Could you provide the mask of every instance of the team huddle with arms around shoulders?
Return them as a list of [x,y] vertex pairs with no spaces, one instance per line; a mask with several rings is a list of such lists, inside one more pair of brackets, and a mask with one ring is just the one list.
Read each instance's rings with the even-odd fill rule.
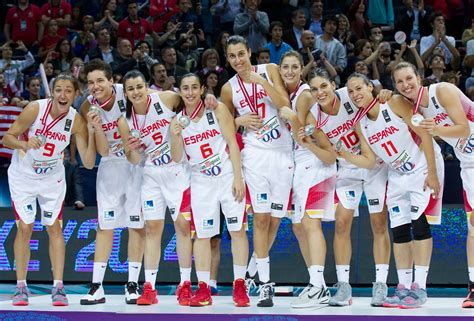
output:
[[[437,136],[452,146],[460,163],[467,213],[474,203],[474,103],[452,84],[443,82],[423,88],[415,66],[402,61],[391,70],[396,93],[384,89],[376,94],[372,82],[364,75],[357,73],[350,75],[345,87],[339,88],[325,69],[316,69],[303,81],[303,58],[296,50],[284,53],[279,64],[252,65],[248,42],[240,36],[230,36],[227,41],[225,51],[228,64],[237,73],[222,86],[220,101],[207,92],[199,76],[191,73],[180,78],[179,91],[155,91],[149,87],[143,74],[136,70],[129,71],[119,84],[113,83],[111,66],[96,58],[85,65],[89,95],[77,114],[71,106],[77,93],[77,80],[69,74],[61,74],[54,80],[51,98],[31,102],[7,132],[2,144],[15,150],[8,173],[9,187],[18,228],[14,248],[16,262],[17,284],[13,305],[28,305],[27,268],[30,255],[29,243],[35,219],[37,200],[41,209],[41,223],[47,227],[54,284],[52,292],[52,305],[68,305],[63,279],[65,248],[62,230],[62,208],[66,190],[62,153],[74,135],[83,164],[88,170],[94,166],[97,152],[101,155],[96,184],[98,219],[92,280],[89,291],[79,302],[83,305],[106,303],[103,282],[112,246],[114,228],[128,227],[128,281],[125,286],[126,304],[151,305],[159,302],[155,285],[159,269],[165,214],[170,212],[175,228],[180,280],[176,293],[178,304],[185,306],[211,306],[211,239],[220,233],[220,220],[224,219],[231,238],[234,278],[232,299],[236,307],[250,306],[249,291],[258,275],[258,307],[273,307],[274,284],[270,278],[270,250],[276,238],[281,219],[289,217],[309,274],[308,286],[290,302],[292,308],[309,308],[321,305],[342,306],[352,305],[352,290],[349,280],[352,249],[351,226],[364,192],[367,200],[373,237],[373,253],[376,272],[372,292],[371,306],[418,308],[427,301],[426,283],[433,245],[430,224],[440,224],[444,176],[444,163],[440,149],[432,137]],[[335,221],[334,250],[337,277],[336,292],[331,295],[324,278],[327,245],[322,229],[322,221]],[[467,255],[471,290],[461,306],[474,307],[474,217],[468,214]],[[387,280],[392,247],[399,282],[393,294],[388,293]],[[249,254],[246,218],[250,212],[253,216],[253,253]],[[193,255],[198,283],[196,291],[190,286]],[[138,283],[143,260],[145,282],[140,292]]]

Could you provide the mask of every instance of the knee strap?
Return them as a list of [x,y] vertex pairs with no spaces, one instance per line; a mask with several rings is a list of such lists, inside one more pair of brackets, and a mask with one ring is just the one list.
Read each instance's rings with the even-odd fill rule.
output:
[[422,214],[417,220],[412,220],[413,235],[414,239],[419,241],[421,240],[430,239],[432,236],[429,223],[427,222],[426,215]]

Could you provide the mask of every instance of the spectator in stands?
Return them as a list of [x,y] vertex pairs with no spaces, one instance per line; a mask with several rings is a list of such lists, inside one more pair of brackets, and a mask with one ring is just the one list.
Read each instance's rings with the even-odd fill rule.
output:
[[42,21],[43,25],[48,25],[48,23],[51,19],[55,19],[58,24],[58,35],[62,37],[67,36],[67,29],[71,21],[71,16],[72,10],[71,6],[67,1],[63,0],[49,0],[49,2],[45,4],[41,7]]
[[101,19],[94,23],[94,29],[98,29],[102,27],[106,27],[110,30],[118,31],[119,22],[123,18],[118,15],[117,8],[117,0],[107,0],[103,2],[101,14]]
[[311,5],[311,11],[310,9],[311,16],[309,28],[313,33],[314,35],[318,36],[323,34],[323,30],[321,22],[322,22],[323,12],[324,5],[322,0],[313,0],[312,4]]
[[[346,51],[343,45],[334,37],[337,27],[338,22],[337,18],[333,15],[328,15],[323,18],[323,25],[324,33],[316,38],[315,45],[315,49],[320,49],[324,55],[329,61],[334,68],[336,69],[337,73],[342,73],[344,69],[347,65]],[[338,83],[338,79],[336,76],[336,83]]]
[[465,84],[465,88],[467,95],[472,99],[470,100],[474,100],[474,39],[472,40],[467,41],[466,50],[466,55],[464,59],[464,64],[467,68],[471,68],[471,73],[470,77],[467,78]]
[[351,26],[351,30],[355,33],[356,39],[360,39],[367,38],[366,29],[368,29],[368,22],[366,18],[365,11],[365,6],[364,1],[360,0],[354,0],[349,8],[348,14],[348,18]]
[[53,65],[55,74],[58,74],[65,71],[69,71],[72,58],[74,58],[74,54],[72,48],[70,40],[66,38],[62,38],[57,44],[54,51],[60,54],[52,60]]
[[192,10],[192,4],[190,0],[178,0],[178,5],[179,11],[173,18],[176,22],[191,23],[193,27],[197,28],[202,28],[201,11],[200,3],[197,1],[196,11],[196,15]]
[[213,9],[216,20],[215,22],[219,25],[221,31],[224,31],[228,33],[233,33],[234,20],[236,16],[240,13],[241,9],[241,0],[218,0],[211,10]]
[[44,32],[44,28],[41,22],[41,10],[35,5],[29,3],[29,0],[18,0],[18,5],[13,7],[8,10],[4,27],[4,33],[6,41],[12,40],[14,42],[21,41],[32,50],[37,51],[39,46],[39,42],[42,37]]
[[301,36],[302,47],[299,51],[303,58],[303,65],[307,65],[310,60],[312,59],[311,54],[311,53],[314,49],[315,39],[315,34],[310,30],[304,30]]
[[177,34],[178,30],[181,30],[181,27],[183,23],[170,20],[164,24],[164,28],[165,32],[161,34],[157,42],[154,43],[154,46],[160,48],[167,46],[174,47],[178,42]]
[[12,89],[10,85],[6,82],[5,77],[1,72],[0,74],[0,106],[9,105],[11,104],[11,100],[15,97],[15,93]]
[[133,49],[136,42],[139,41],[144,40],[147,34],[153,37],[154,41],[158,41],[159,37],[157,33],[153,31],[153,30],[149,22],[145,19],[138,16],[138,4],[136,0],[129,0],[127,9],[128,17],[124,18],[119,24],[117,34],[118,38],[124,38],[130,41]]
[[[180,40],[178,49],[179,51],[180,61],[182,61],[181,65],[189,72],[195,72],[200,61],[200,57],[199,53],[196,49],[197,39],[195,34],[193,34],[193,26],[185,33],[180,35]],[[200,29],[201,36],[201,40],[205,40],[204,33]]]
[[149,76],[149,72],[147,68],[146,63],[144,60],[144,56],[141,50],[137,50],[133,51],[132,46],[130,41],[124,38],[119,41],[117,50],[117,54],[118,55],[114,56],[114,61],[110,64],[114,74],[125,75],[128,71],[133,69],[137,69],[145,75]]
[[264,12],[258,10],[261,0],[245,0],[245,7],[244,11],[236,16],[234,22],[234,27],[233,29],[235,34],[243,36],[247,39],[250,48],[253,52],[257,52],[259,48],[263,47],[266,43],[266,36],[268,33],[270,24],[269,23],[268,15]]
[[459,66],[460,60],[460,55],[458,51],[455,46],[455,41],[454,37],[446,36],[446,31],[445,20],[441,12],[434,12],[431,16],[430,21],[432,29],[432,34],[428,36],[421,38],[420,47],[420,52],[422,61],[428,61],[428,59],[433,53],[436,47],[440,47],[444,50],[445,54],[445,64],[450,65],[453,70],[457,70]]
[[[6,84],[11,84],[18,80],[19,77],[21,77],[21,72],[27,68],[34,64],[35,61],[33,56],[22,41],[20,41],[13,43],[12,41],[8,41],[0,47],[2,59],[0,59],[0,73],[4,75]],[[24,51],[24,60],[12,60],[13,54],[13,48],[20,51]]]
[[371,41],[373,50],[374,50],[379,47],[379,45],[383,40],[383,34],[382,30],[380,26],[371,26],[369,32],[369,40]]
[[430,57],[430,59],[428,64],[430,71],[431,69],[431,73],[432,74],[425,78],[433,79],[435,83],[441,82],[441,78],[444,73],[446,67],[444,61],[444,56],[443,56],[439,54],[435,54]]
[[267,48],[262,48],[257,51],[256,60],[257,60],[257,64],[266,64],[270,63],[270,50]]
[[76,34],[71,42],[75,56],[83,58],[87,55],[86,54],[97,46],[97,42],[95,36],[93,32],[94,24],[94,20],[92,16],[87,15],[82,18],[83,29]]
[[[26,81],[26,88],[27,89],[22,92],[22,97],[24,101],[28,102],[37,100],[42,99],[45,97],[40,94],[41,82],[41,78],[36,76],[31,76],[33,77],[29,77]],[[22,106],[26,106],[26,104]]]
[[114,61],[114,57],[118,55],[116,49],[111,46],[111,36],[109,31],[107,27],[103,26],[97,30],[97,46],[89,51],[85,59],[85,62],[98,58],[101,59],[108,64],[110,64]]
[[462,38],[462,42],[464,46],[467,46],[468,41],[474,39],[474,18],[472,18],[471,21],[471,23],[468,28],[463,31]]
[[141,51],[143,55],[143,59],[145,62],[148,70],[150,70],[149,74],[150,74],[151,77],[151,71],[150,69],[152,65],[158,62],[158,60],[154,59],[150,44],[146,41],[145,40],[143,41],[139,41],[136,45],[136,49]]
[[204,86],[205,86],[207,94],[212,94],[218,99],[220,98],[220,94],[222,86],[223,85],[219,83],[219,74],[214,70],[210,70],[203,76],[202,81]]
[[342,14],[339,14],[336,16],[338,20],[338,24],[336,33],[335,38],[337,39],[342,43],[346,50],[347,55],[352,52],[354,48],[354,44],[352,43],[353,33],[352,33],[349,20],[346,15]]
[[283,36],[283,40],[293,48],[293,49],[298,50],[302,48],[301,39],[301,35],[304,30],[306,23],[306,17],[304,11],[301,9],[297,9],[292,12],[291,16],[292,26],[290,29],[286,30]]
[[178,89],[174,85],[176,81],[173,76],[168,77],[164,64],[160,63],[156,63],[151,66],[150,71],[153,82],[149,88],[159,91],[169,90],[177,92]]
[[264,46],[270,50],[270,62],[276,64],[280,64],[281,56],[286,52],[292,50],[292,47],[287,43],[282,40],[283,30],[283,26],[282,22],[278,21],[273,21],[270,25],[270,32],[271,40]]
[[224,68],[220,66],[221,62],[217,50],[213,48],[211,48],[204,51],[202,55],[201,62],[202,69],[197,73],[202,80],[205,85],[204,77],[210,71],[214,71],[218,76],[218,81],[220,88],[229,78],[228,72]]
[[230,36],[231,33],[226,31],[222,31],[218,36],[216,40],[214,48],[215,48],[218,53],[219,57],[219,61],[221,61],[225,67],[225,68],[228,72],[229,76],[231,75],[229,72],[229,67],[232,71],[233,69],[228,66],[228,64],[225,53],[225,49],[227,40]]
[[41,58],[45,57],[49,52],[53,51],[56,46],[56,45],[62,38],[58,33],[58,22],[54,19],[50,19],[47,23],[46,28],[46,32],[40,42],[40,47],[38,52],[38,56]]
[[82,29],[82,22],[83,16],[84,16],[82,11],[83,7],[78,5],[72,7],[71,20],[71,21],[68,28],[68,32],[70,33],[74,33]]
[[153,30],[158,33],[162,33],[165,29],[165,25],[171,18],[179,13],[179,9],[177,5],[177,0],[150,0],[149,16],[153,19]]
[[172,47],[164,47],[161,51],[161,57],[166,69],[167,75],[174,78],[176,82],[172,84],[174,86],[178,84],[181,77],[188,73],[188,71],[182,67],[178,65],[177,64],[177,55],[176,50]]
[[396,17],[395,29],[398,31],[402,31],[406,34],[408,39],[415,39],[420,41],[421,37],[428,36],[431,31],[429,21],[429,13],[425,10],[424,1],[418,1],[418,5],[416,7],[413,0],[404,0],[403,2],[405,6],[402,11],[399,12]]
[[362,60],[355,62],[354,71],[356,72],[365,75],[371,82],[374,86],[376,92],[379,92],[382,88],[383,90],[382,85],[379,80],[378,68],[373,68],[370,71],[366,63]]
[[366,11],[367,17],[370,21],[373,26],[381,26],[382,31],[389,32],[394,30],[394,22],[395,24],[394,15],[394,11],[393,7],[392,0],[378,1],[380,0],[366,0]]

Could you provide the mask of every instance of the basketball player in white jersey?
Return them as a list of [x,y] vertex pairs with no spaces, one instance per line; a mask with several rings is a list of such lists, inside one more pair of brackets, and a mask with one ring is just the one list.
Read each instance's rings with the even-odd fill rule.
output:
[[[289,98],[279,74],[278,66],[271,64],[252,66],[250,60],[251,52],[245,39],[239,36],[233,36],[228,39],[226,49],[227,60],[237,74],[224,85],[221,92],[221,100],[229,109],[232,113],[236,112],[239,117],[235,125],[244,127],[243,140],[245,146],[242,152],[242,161],[244,174],[249,192],[253,210],[254,248],[260,282],[260,297],[257,305],[261,307],[268,307],[273,306],[273,285],[270,281],[269,247],[271,243],[270,226],[271,216],[279,220],[286,215],[294,168],[292,153],[292,139],[288,129],[278,114],[278,109],[284,106],[289,106]],[[253,122],[259,126],[252,126]]]
[[[334,251],[338,283],[336,284],[337,292],[330,300],[329,304],[335,306],[343,306],[352,304],[352,289],[349,283],[350,264],[352,251],[351,236],[351,228],[354,215],[358,216],[358,209],[362,193],[365,193],[367,199],[373,236],[373,250],[376,273],[372,291],[371,306],[381,306],[387,294],[388,289],[386,284],[390,257],[390,242],[387,224],[387,213],[385,207],[385,196],[387,176],[387,165],[379,164],[371,170],[356,167],[339,156],[336,186],[336,193],[339,201],[336,210],[336,225],[334,239]],[[331,143],[338,149],[342,148],[351,153],[359,154],[361,146],[359,138],[353,129],[353,121],[358,111],[349,98],[346,87],[335,90],[335,84],[324,69],[318,69],[309,76],[309,83],[311,92],[318,105],[316,120],[316,127],[323,131]]]
[[234,272],[233,295],[234,305],[238,307],[248,306],[250,302],[244,281],[248,254],[248,241],[245,228],[245,183],[243,179],[240,158],[240,152],[236,141],[234,122],[233,118],[224,104],[219,103],[215,110],[206,110],[204,103],[201,98],[204,88],[200,81],[199,77],[194,74],[187,74],[180,80],[180,94],[184,103],[184,108],[171,123],[171,153],[173,161],[180,162],[187,158],[191,167],[191,204],[193,212],[193,221],[197,237],[194,241],[194,255],[197,277],[199,282],[197,290],[190,301],[190,306],[204,306],[213,304],[209,287],[211,260],[210,238],[219,233],[220,208],[226,219],[226,224],[232,240],[233,268]]
[[[317,108],[315,101],[310,92],[310,87],[301,80],[303,65],[303,59],[297,51],[289,51],[283,55],[280,64],[280,73],[290,96],[291,108],[284,107],[280,111],[280,115],[291,122],[291,128],[295,141],[293,148],[295,167],[293,182],[293,195],[294,212],[292,216],[293,230],[298,229],[303,231],[294,235],[300,235],[299,243],[310,277],[310,283],[290,305],[295,308],[306,308],[328,303],[330,298],[330,293],[326,286],[324,279],[324,269],[326,253],[326,244],[321,225],[322,218],[334,219],[334,198],[336,178],[336,154],[331,144],[323,132],[319,130],[300,137],[298,134],[301,128],[307,123],[307,119],[313,120],[309,126],[313,126]],[[316,140],[317,144],[312,144],[312,135]]]
[[[382,105],[372,94],[373,86],[365,76],[355,73],[350,76],[347,82],[348,91],[352,101],[359,109],[358,119],[360,123],[355,126],[363,145],[368,145],[370,149],[364,148],[362,155],[354,155],[343,151],[341,155],[348,161],[357,166],[368,168],[373,166],[376,156],[383,160],[389,167],[387,190],[387,204],[390,215],[390,225],[393,233],[395,259],[400,283],[394,296],[387,298],[384,302],[385,307],[417,308],[426,302],[426,282],[432,251],[432,237],[428,221],[440,220],[441,208],[442,184],[444,180],[444,164],[439,147],[428,132],[412,124],[413,113],[409,102],[399,94]],[[415,263],[415,276],[413,284],[411,272]],[[411,134],[411,129],[417,136]]]
[[177,291],[179,305],[189,305],[192,292],[190,278],[192,246],[191,242],[190,211],[190,172],[187,164],[173,162],[171,156],[169,130],[171,121],[181,103],[181,98],[177,93],[170,91],[155,92],[150,93],[144,77],[139,71],[130,71],[123,78],[125,93],[127,98],[126,111],[126,117],[121,117],[118,122],[120,133],[126,143],[127,158],[134,164],[139,164],[144,159],[143,181],[140,188],[142,208],[145,224],[146,233],[144,259],[145,265],[145,282],[142,294],[136,302],[140,305],[148,305],[158,303],[155,286],[161,252],[161,240],[166,210],[168,206],[177,231],[177,249],[182,279]]
[[[102,157],[99,166],[96,180],[98,215],[98,220],[92,281],[88,294],[81,299],[80,304],[87,305],[105,303],[105,296],[102,284],[112,248],[114,229],[121,227],[128,227],[129,237],[128,243],[129,277],[125,289],[126,303],[135,304],[138,297],[138,281],[143,253],[145,236],[143,219],[140,214],[140,199],[136,197],[137,190],[134,189],[132,179],[139,177],[132,174],[136,169],[130,165],[126,158],[122,139],[118,130],[117,120],[125,114],[125,99],[122,84],[113,84],[111,66],[99,59],[94,59],[85,66],[90,96],[89,95],[82,105],[80,111],[83,116],[91,118],[98,116],[102,124],[96,132],[96,147]],[[135,184],[140,183],[135,180]]]
[[[62,215],[63,203],[66,192],[65,171],[62,159],[62,152],[69,145],[72,133],[76,136],[77,148],[83,161],[84,166],[89,169],[93,168],[96,152],[93,144],[94,130],[92,126],[87,127],[85,120],[71,107],[79,89],[77,81],[71,74],[59,74],[54,81],[52,91],[52,98],[34,101],[28,104],[6,133],[3,139],[3,144],[7,147],[14,149],[12,160],[8,172],[8,181],[18,230],[14,242],[14,253],[16,265],[17,284],[16,291],[13,297],[13,306],[24,306],[29,304],[28,297],[30,293],[27,287],[26,278],[30,253],[30,241],[34,225],[38,201],[41,211],[41,224],[46,226],[49,237],[49,250],[54,281],[52,293],[52,305],[57,306],[67,306],[68,302],[63,283],[63,275],[65,256],[65,247],[62,229]],[[18,138],[23,135],[23,139]]]
[[425,119],[421,121],[420,126],[434,136],[438,136],[453,147],[455,153],[460,162],[465,204],[468,220],[467,252],[469,279],[469,292],[461,306],[465,308],[474,308],[474,217],[471,210],[474,205],[474,103],[455,86],[449,83],[434,84],[427,88],[422,87],[419,76],[415,67],[408,63],[404,62],[397,65],[392,72],[394,82],[399,93],[405,96],[415,105],[418,97],[421,99],[418,110]]

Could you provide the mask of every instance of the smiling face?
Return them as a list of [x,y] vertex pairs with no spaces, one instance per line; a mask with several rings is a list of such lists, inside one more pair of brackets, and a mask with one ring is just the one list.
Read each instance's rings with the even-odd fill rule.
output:
[[103,101],[109,98],[112,94],[112,87],[113,83],[112,79],[107,79],[103,70],[95,70],[88,73],[87,76],[87,84],[89,93],[95,98],[100,101]]
[[250,49],[249,49],[242,43],[235,44],[231,44],[227,46],[226,54],[227,60],[233,69],[238,73],[249,69],[251,65],[250,59],[251,55]]
[[300,81],[302,72],[302,66],[300,61],[297,57],[293,56],[286,56],[282,61],[280,65],[280,73],[283,80],[287,85],[292,85],[296,84]]
[[401,94],[415,102],[417,97],[418,91],[421,86],[421,80],[420,78],[411,67],[406,67],[394,71],[393,76],[396,88]]
[[126,79],[125,84],[124,82],[125,95],[130,102],[134,105],[142,104],[147,102],[147,97],[148,87],[145,81],[142,77],[136,77],[132,78]]
[[39,95],[40,89],[40,80],[38,79],[32,79],[29,84],[28,86],[28,90],[30,93],[31,94],[35,95]]
[[73,81],[60,79],[55,82],[52,94],[53,98],[53,108],[61,114],[67,112],[69,108],[73,103],[76,96],[76,90]]
[[348,92],[350,98],[357,108],[364,108],[369,105],[373,98],[372,92],[373,90],[373,84],[366,84],[362,78],[358,77],[353,77],[348,80],[347,84]]
[[193,107],[197,105],[204,91],[204,87],[202,86],[198,77],[196,76],[189,76],[181,79],[180,90],[180,94],[186,106]]
[[335,91],[336,87],[334,82],[327,79],[323,77],[317,76],[310,80],[310,91],[313,97],[316,101],[318,103],[322,106],[326,107],[330,105],[333,101],[335,96]]

